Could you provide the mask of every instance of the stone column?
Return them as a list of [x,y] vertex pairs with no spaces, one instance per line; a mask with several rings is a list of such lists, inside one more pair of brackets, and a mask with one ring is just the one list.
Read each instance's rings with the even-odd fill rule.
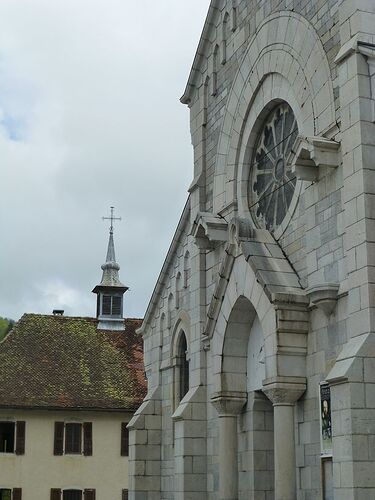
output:
[[227,393],[220,392],[213,395],[211,402],[218,412],[219,416],[219,500],[238,500],[238,448],[237,419],[238,415],[246,402],[247,394],[242,392],[238,393],[233,392]]
[[274,442],[275,464],[275,500],[296,500],[297,497],[296,486],[295,434],[294,419],[294,408],[295,402],[299,399],[306,389],[305,380],[297,378],[293,381],[280,380],[288,377],[280,377],[276,379],[264,381],[264,387],[263,391],[271,401],[274,407]]

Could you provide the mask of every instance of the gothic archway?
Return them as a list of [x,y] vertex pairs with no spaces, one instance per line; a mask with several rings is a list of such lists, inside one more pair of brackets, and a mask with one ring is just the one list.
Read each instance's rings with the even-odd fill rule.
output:
[[262,392],[263,380],[266,374],[264,360],[264,336],[261,324],[254,308],[249,299],[241,295],[235,303],[229,315],[224,337],[221,365],[221,391],[212,401],[219,414],[219,467],[220,498],[247,498],[259,495],[270,495],[273,490],[274,479],[273,464],[273,405]]

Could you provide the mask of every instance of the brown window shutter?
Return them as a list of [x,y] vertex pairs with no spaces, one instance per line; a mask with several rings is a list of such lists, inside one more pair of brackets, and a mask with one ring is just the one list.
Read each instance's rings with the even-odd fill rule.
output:
[[61,500],[61,490],[59,489],[51,489],[51,493],[50,500]]
[[12,499],[15,500],[22,500],[22,489],[20,488],[13,488],[13,494]]
[[84,492],[84,500],[95,500],[96,498],[96,490],[94,489],[85,489]]
[[92,437],[92,422],[84,422],[83,426],[84,436],[84,455],[87,456],[91,456],[93,452]]
[[122,492],[122,500],[128,500],[128,489],[123,489]]
[[55,422],[54,441],[54,455],[63,455],[64,432],[64,422]]
[[121,456],[128,456],[129,454],[129,432],[127,428],[127,423],[122,423],[121,426]]
[[18,455],[23,455],[25,452],[25,428],[26,426],[25,421],[17,421],[16,424],[16,446],[15,453]]

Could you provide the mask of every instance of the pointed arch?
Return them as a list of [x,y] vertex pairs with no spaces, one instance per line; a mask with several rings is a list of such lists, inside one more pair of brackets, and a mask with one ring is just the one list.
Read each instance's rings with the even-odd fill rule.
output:
[[167,328],[170,329],[172,325],[172,318],[173,302],[174,298],[173,293],[170,293],[168,297],[167,312]]
[[203,89],[203,111],[202,126],[206,128],[208,116],[208,104],[209,96],[210,82],[210,78],[207,74],[204,84]]
[[216,44],[213,51],[212,60],[212,72],[211,89],[211,93],[214,97],[217,93],[218,77],[218,66],[219,50],[219,46],[220,45]]
[[187,288],[189,283],[189,280],[191,272],[190,255],[190,253],[187,249],[184,255],[184,269],[183,284],[184,288]]
[[190,318],[188,314],[185,310],[180,310],[173,331],[171,342],[171,356],[170,365],[173,366],[173,408],[175,410],[188,391],[190,384],[190,370],[189,366],[190,358]]
[[227,44],[229,36],[229,29],[230,17],[228,12],[225,12],[223,20],[222,29],[222,43],[221,64],[225,65],[227,58]]
[[232,15],[231,30],[234,32],[237,28],[237,0],[232,0]]
[[182,279],[181,272],[178,272],[176,276],[175,291],[175,301],[176,309],[179,309],[180,307],[181,298],[182,284]]

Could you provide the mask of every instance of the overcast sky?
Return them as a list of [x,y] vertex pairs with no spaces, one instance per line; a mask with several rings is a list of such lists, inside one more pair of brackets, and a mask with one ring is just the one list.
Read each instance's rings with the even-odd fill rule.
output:
[[25,312],[51,313],[53,308],[63,308],[67,315],[95,315],[95,297],[90,291],[101,279],[101,265],[105,260],[109,223],[101,219],[113,204],[122,221],[115,225],[116,260],[121,264],[120,278],[131,289],[125,296],[124,315],[130,317],[143,316],[183,207],[193,172],[187,107],[178,102],[186,83],[210,0],[104,0],[0,0],[0,315],[17,319]]

